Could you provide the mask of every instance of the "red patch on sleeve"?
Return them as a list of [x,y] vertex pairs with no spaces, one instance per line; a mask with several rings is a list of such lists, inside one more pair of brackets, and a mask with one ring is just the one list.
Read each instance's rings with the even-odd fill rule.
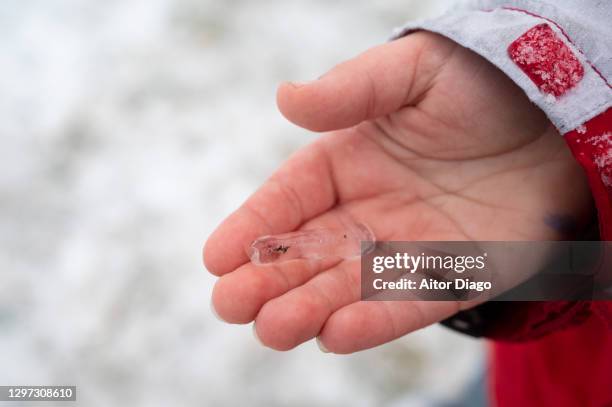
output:
[[584,77],[584,70],[580,62],[569,48],[556,34],[548,24],[543,23],[530,29],[509,45],[508,52],[510,58],[521,68],[543,93],[550,94],[556,97],[560,96],[577,84]]

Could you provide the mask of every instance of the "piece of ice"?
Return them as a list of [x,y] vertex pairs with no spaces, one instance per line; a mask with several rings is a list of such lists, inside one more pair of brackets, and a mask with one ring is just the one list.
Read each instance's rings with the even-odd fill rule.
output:
[[374,245],[375,239],[373,234],[367,226],[361,223],[355,223],[342,229],[320,229],[304,230],[282,234],[261,236],[249,246],[248,255],[254,264],[263,264],[283,262],[295,259],[319,259],[333,257],[348,259],[360,256],[362,252],[361,242],[365,242],[362,253],[368,253]]

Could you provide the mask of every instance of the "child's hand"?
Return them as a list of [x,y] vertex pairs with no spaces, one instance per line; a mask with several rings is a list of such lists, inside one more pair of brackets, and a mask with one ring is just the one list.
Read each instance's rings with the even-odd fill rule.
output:
[[282,84],[278,91],[278,105],[285,116],[296,124],[317,131],[332,131],[291,157],[245,204],[223,222],[208,241],[203,255],[208,269],[220,277],[213,292],[213,305],[220,316],[228,322],[245,323],[256,320],[256,332],[264,345],[285,351],[318,335],[325,348],[338,353],[348,353],[378,345],[455,314],[462,304],[450,302],[360,302],[360,262],[348,261],[330,266],[328,262],[295,261],[262,268],[250,264],[244,250],[257,236],[333,224],[338,211],[345,211],[371,227],[377,240],[541,240],[561,238],[563,231],[550,226],[546,219],[573,219],[578,226],[590,215],[591,200],[582,171],[549,121],[504,74],[476,54],[438,35],[420,32],[373,49],[337,67],[317,81],[306,84]]

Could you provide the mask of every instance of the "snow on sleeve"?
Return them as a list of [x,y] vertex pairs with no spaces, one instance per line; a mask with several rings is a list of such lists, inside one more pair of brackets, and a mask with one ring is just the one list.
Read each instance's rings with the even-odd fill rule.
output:
[[526,32],[509,45],[508,50],[509,56],[538,87],[543,93],[557,97],[562,95],[577,84],[584,77],[584,69],[580,62],[569,48],[556,34],[548,24],[544,23],[535,26]]

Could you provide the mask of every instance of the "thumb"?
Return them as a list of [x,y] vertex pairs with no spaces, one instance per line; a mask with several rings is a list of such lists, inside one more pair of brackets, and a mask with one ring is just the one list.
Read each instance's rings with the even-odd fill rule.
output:
[[433,75],[422,75],[418,65],[420,55],[426,42],[420,32],[395,41],[375,47],[354,58],[338,65],[318,80],[306,83],[285,82],[280,85],[277,92],[277,101],[280,111],[287,119],[300,126],[315,131],[329,131],[353,126],[365,120],[372,119],[394,112],[401,107],[417,100],[421,94],[425,92]]

